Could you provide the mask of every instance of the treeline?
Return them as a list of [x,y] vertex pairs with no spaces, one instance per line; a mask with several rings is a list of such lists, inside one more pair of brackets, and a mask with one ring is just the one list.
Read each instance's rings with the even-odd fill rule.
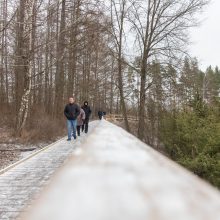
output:
[[196,59],[190,60],[186,57],[183,65],[176,68],[170,66],[164,67],[156,63],[152,67],[152,73],[155,77],[155,85],[151,87],[148,94],[147,103],[148,114],[147,117],[148,123],[146,135],[146,142],[158,149],[164,148],[170,157],[189,169],[201,177],[207,180],[216,186],[220,188],[220,94],[220,71],[217,67],[214,69],[210,67],[204,72],[199,69]]
[[[219,186],[218,137],[219,69],[208,68],[205,73],[199,70],[196,59],[184,58],[187,51],[188,39],[188,29],[196,24],[196,15],[207,4],[207,0],[181,0],[177,1],[163,0],[106,0],[0,0],[0,124],[6,123],[15,129],[15,134],[21,136],[25,135],[32,138],[42,136],[46,138],[53,133],[55,137],[64,125],[63,108],[68,96],[75,95],[78,103],[88,100],[93,110],[94,115],[100,108],[109,113],[122,113],[125,118],[125,126],[128,131],[133,131],[143,141],[158,149],[165,146],[171,157],[206,179]],[[138,119],[138,123],[134,125],[127,120],[127,115],[135,115]]]
[[110,0],[106,1],[96,0],[71,0],[0,0],[0,40],[1,44],[0,51],[0,100],[1,108],[11,109],[17,134],[21,135],[28,123],[33,117],[33,112],[40,111],[40,115],[48,115],[54,120],[62,119],[63,111],[63,106],[68,96],[75,94],[78,103],[88,99],[95,113],[100,107],[109,112],[122,112],[125,117],[126,130],[130,130],[127,118],[130,107],[129,99],[132,92],[126,83],[128,78],[128,67],[135,71],[136,78],[140,83],[136,91],[139,97],[138,102],[134,101],[138,106],[138,137],[144,141],[145,119],[146,92],[153,83],[148,83],[149,73],[148,69],[155,59],[165,62],[176,59],[181,59],[181,54],[185,52],[187,41],[187,29],[195,25],[195,16],[206,4],[207,0],[156,1],[150,0],[146,1]]
[[104,8],[100,1],[84,1],[80,0],[70,1],[64,0],[60,1],[56,0],[20,0],[16,1],[8,0],[1,0],[0,20],[0,38],[1,42],[0,53],[0,101],[2,120],[7,114],[10,119],[10,124],[15,127],[16,134],[21,135],[31,128],[36,128],[40,126],[40,130],[51,129],[55,126],[58,130],[60,125],[60,120],[63,121],[63,111],[64,105],[67,101],[69,96],[75,95],[76,99],[79,104],[86,100],[89,101],[94,113],[101,108],[111,111],[119,111],[119,99],[117,98],[119,93],[116,85],[117,77],[116,60],[109,46],[112,41],[112,36],[109,32],[110,27],[110,19],[103,14]]

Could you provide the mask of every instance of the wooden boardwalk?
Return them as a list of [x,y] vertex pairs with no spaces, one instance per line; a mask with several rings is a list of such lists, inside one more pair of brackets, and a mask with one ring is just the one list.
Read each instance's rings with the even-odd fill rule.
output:
[[[0,180],[0,220],[14,220],[23,212],[27,209],[38,196],[42,189],[47,185],[54,173],[61,166],[62,166],[69,157],[71,155],[75,152],[77,148],[81,146],[81,142],[85,139],[85,134],[76,141],[67,142],[65,138],[47,147],[43,150],[33,155],[28,159],[23,160],[1,171]],[[91,131],[97,124],[97,122],[93,122],[91,125]]]

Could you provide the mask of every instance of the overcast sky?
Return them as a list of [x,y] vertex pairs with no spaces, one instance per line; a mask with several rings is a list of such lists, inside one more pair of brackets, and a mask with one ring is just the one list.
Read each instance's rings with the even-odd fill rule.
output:
[[205,70],[207,66],[212,65],[213,67],[217,65],[218,66],[220,67],[220,0],[212,0],[210,4],[205,10],[199,17],[199,19],[203,21],[202,22],[200,26],[196,28],[192,28],[190,40],[194,43],[190,46],[190,51],[192,55],[197,57],[199,61],[200,67],[204,70]]

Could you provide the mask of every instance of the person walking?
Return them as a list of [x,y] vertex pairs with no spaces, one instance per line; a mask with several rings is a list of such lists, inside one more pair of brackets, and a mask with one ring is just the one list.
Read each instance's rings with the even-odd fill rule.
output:
[[99,110],[98,112],[98,116],[101,121],[103,117],[103,111]]
[[67,141],[70,141],[71,139],[72,133],[75,140],[76,139],[76,135],[77,119],[78,115],[80,114],[80,110],[79,106],[75,103],[75,99],[74,97],[70,97],[69,99],[69,103],[65,106],[64,113],[67,119],[67,123],[68,137]]
[[88,105],[88,101],[85,101],[83,106],[82,107],[83,111],[84,109],[85,114],[85,118],[84,123],[82,127],[82,131],[84,131],[85,129],[85,134],[86,132],[87,134],[88,130],[89,119],[92,112],[90,106]]
[[80,128],[83,126],[85,118],[85,113],[83,109],[81,107],[80,109],[80,113],[78,117],[77,118],[77,135],[80,136]]

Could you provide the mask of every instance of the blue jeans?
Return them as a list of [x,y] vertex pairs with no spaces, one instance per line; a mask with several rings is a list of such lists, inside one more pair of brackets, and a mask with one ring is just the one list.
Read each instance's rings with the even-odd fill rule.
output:
[[75,140],[76,138],[76,132],[77,120],[67,120],[67,124],[68,134],[68,140],[71,140],[72,133],[73,131],[73,136]]

